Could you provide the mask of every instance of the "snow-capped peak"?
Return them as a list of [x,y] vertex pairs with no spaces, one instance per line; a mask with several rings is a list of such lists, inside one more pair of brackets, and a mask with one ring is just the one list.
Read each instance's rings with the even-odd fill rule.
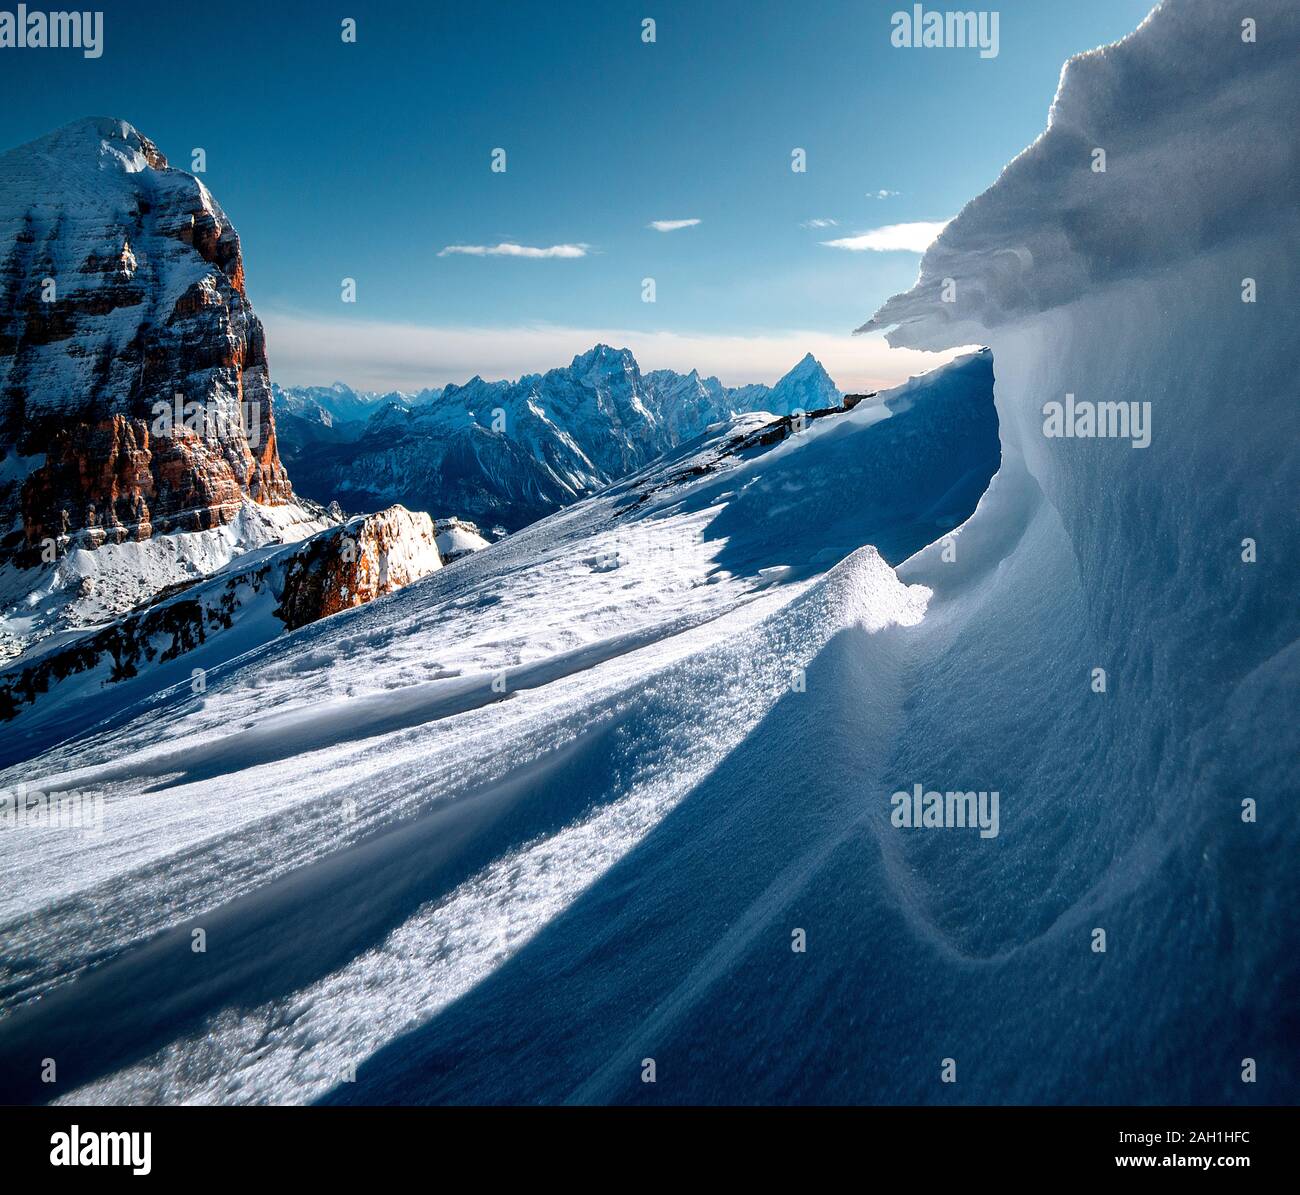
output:
[[809,352],[786,374],[777,382],[763,408],[776,414],[787,415],[797,410],[809,411],[823,409],[840,405],[842,394],[819,361]]
[[127,174],[136,173],[148,168],[169,169],[166,158],[152,142],[127,121],[117,118],[100,116],[80,118],[12,150],[3,156],[12,163],[27,158],[55,157],[65,170],[70,163],[82,162],[97,169],[116,168]]
[[569,370],[576,376],[583,376],[594,372],[601,374],[634,371],[640,372],[631,350],[626,348],[616,349],[602,343],[585,352],[574,357]]

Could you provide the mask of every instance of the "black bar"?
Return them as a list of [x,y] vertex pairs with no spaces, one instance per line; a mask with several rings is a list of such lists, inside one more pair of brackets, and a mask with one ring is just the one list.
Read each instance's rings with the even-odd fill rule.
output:
[[846,1165],[861,1177],[934,1178],[1073,1180],[1105,1177],[1123,1170],[1184,1174],[1243,1172],[1250,1177],[1289,1178],[1294,1170],[1296,1112],[1291,1108],[750,1108],[195,1108],[6,1108],[0,1116],[0,1142],[9,1189],[19,1190],[21,1182],[68,1175],[81,1181],[133,1176],[133,1163],[144,1157],[143,1137],[118,1166],[52,1164],[52,1153],[66,1160],[74,1140],[85,1151],[88,1133],[149,1133],[146,1179],[215,1181],[266,1178],[319,1179],[332,1185],[420,1173],[435,1185],[477,1175],[495,1181],[515,1169],[539,1182],[569,1174],[601,1175],[614,1187],[638,1175],[680,1179],[722,1167],[731,1180],[750,1171],[766,1180],[788,1169],[809,1177],[829,1164]]

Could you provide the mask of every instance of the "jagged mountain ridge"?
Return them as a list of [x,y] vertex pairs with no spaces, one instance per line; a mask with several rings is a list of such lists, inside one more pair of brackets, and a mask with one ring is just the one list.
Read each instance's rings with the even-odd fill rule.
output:
[[[631,472],[737,414],[766,410],[778,416],[840,405],[841,392],[810,353],[773,387],[758,384],[728,389],[716,378],[664,369],[643,373],[630,350],[601,344],[574,358],[570,365],[506,382],[479,378],[414,395],[361,395],[346,386],[277,390],[285,457],[301,491],[317,500],[362,509],[397,501],[413,508],[450,511],[483,524],[514,530]],[[355,413],[373,407],[363,424]]]
[[399,391],[380,392],[367,390],[357,391],[340,380],[329,386],[286,387],[273,383],[272,390],[276,411],[335,428],[350,424],[360,425],[388,404],[410,409],[434,401],[442,395],[442,388],[426,388],[414,393]]

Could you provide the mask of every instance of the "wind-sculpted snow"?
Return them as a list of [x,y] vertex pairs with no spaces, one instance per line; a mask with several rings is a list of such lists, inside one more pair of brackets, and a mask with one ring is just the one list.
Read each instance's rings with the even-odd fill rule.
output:
[[[750,414],[613,487],[365,608],[335,616],[209,668],[203,695],[183,685],[114,714],[112,723],[0,774],[0,787],[102,795],[102,833],[92,840],[30,831],[0,839],[9,884],[1,907],[0,1071],[14,1099],[50,1098],[15,1061],[38,1036],[65,1057],[68,1099],[306,1100],[326,1094],[346,1067],[423,1024],[508,960],[649,836],[754,737],[775,758],[808,741],[822,760],[844,753],[843,776],[883,737],[902,697],[895,670],[900,634],[923,618],[927,589],[900,585],[889,566],[968,515],[998,461],[989,355],[975,354],[846,412],[827,412],[807,425]],[[815,681],[842,668],[872,673],[877,695],[843,705],[840,688]],[[196,957],[188,944],[195,927],[206,931],[211,951]],[[761,792],[762,774],[747,765],[738,776]],[[803,802],[792,802],[782,818],[797,827]],[[209,971],[190,964],[220,954],[226,961]],[[872,725],[850,725],[864,700]]]
[[[1293,1006],[1297,991],[1297,748],[1297,493],[1294,305],[1297,237],[1296,74],[1300,10],[1279,2],[1237,9],[1208,0],[1163,4],[1131,38],[1068,65],[1048,131],[952,223],[925,258],[916,288],[889,301],[868,326],[893,326],[892,343],[938,348],[976,339],[992,348],[1004,464],[974,516],[955,536],[955,562],[934,544],[897,570],[934,593],[911,665],[910,700],[887,771],[899,780],[965,778],[964,787],[1001,785],[1003,833],[991,852],[943,837],[922,840],[888,862],[895,881],[917,900],[929,949],[885,956],[886,999],[903,1000],[903,977],[925,985],[932,1027],[907,1030],[923,1051],[966,1059],[965,1086],[946,1098],[1137,1102],[1293,1102],[1299,1092]],[[1044,407],[1072,395],[1076,402],[1150,404],[1149,448],[1123,438],[1047,436]],[[1259,42],[1242,42],[1241,17],[1257,20]],[[1106,148],[1107,172],[1091,172],[1092,148]],[[905,1098],[945,1098],[906,1086],[886,1089]],[[1109,934],[1106,954],[1089,950],[1095,928]],[[1257,1082],[1241,1082],[1245,1058],[1256,1060]],[[955,302],[944,302],[943,279],[955,282]]]
[[[931,591],[921,623],[884,639],[834,639],[808,670],[806,693],[780,701],[644,842],[524,949],[450,1008],[377,1054],[331,1100],[987,1103],[1292,1103],[1297,1096],[1297,957],[1297,627],[1295,295],[1295,63],[1300,11],[1276,1],[1240,13],[1214,0],[1166,4],[1126,43],[1087,56],[1066,70],[1051,130],[957,219],[923,261],[920,284],[875,317],[899,344],[936,348],[975,342],[993,349],[1002,466],[970,520],[898,566],[899,579]],[[894,827],[890,795],[913,787],[1000,792],[999,835]],[[1150,439],[1044,435],[1046,403],[1150,403]],[[1259,42],[1241,41],[1242,16],[1258,20]],[[1107,148],[1107,173],[1090,171],[1094,147]],[[1242,302],[1244,278],[1256,279],[1259,302]],[[942,1060],[954,1060],[957,1082],[940,1083]],[[795,930],[806,932],[806,954],[790,950]]]
[[[1128,281],[1147,287],[1173,268],[1189,267],[1207,254],[1236,244],[1243,264],[1251,261],[1243,246],[1255,237],[1273,238],[1294,220],[1300,90],[1295,85],[1299,12],[1285,0],[1238,9],[1212,0],[1171,0],[1155,9],[1142,28],[1117,44],[1077,56],[1066,65],[1045,133],[1007,167],[996,185],[969,203],[925,254],[917,287],[887,302],[860,331],[899,325],[889,339],[895,345],[929,349],[989,341],[988,331]],[[1257,22],[1255,41],[1242,39],[1244,18]],[[956,301],[941,301],[945,278],[955,282]],[[1095,170],[1095,150],[1104,150],[1105,171]],[[1286,292],[1273,286],[1270,299],[1281,303]]]

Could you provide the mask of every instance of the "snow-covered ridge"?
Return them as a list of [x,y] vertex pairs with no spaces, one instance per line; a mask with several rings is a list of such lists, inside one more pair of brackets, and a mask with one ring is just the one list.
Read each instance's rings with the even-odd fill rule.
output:
[[473,552],[482,550],[490,545],[490,541],[485,538],[476,524],[458,518],[453,517],[434,520],[434,528],[438,550],[444,563],[451,563]]
[[0,667],[44,643],[117,618],[158,594],[217,572],[244,554],[272,545],[292,544],[327,527],[332,520],[297,503],[270,507],[246,499],[230,521],[206,530],[155,535],[145,540],[105,544],[93,551],[74,547],[49,564],[24,569],[11,560],[0,566]]

